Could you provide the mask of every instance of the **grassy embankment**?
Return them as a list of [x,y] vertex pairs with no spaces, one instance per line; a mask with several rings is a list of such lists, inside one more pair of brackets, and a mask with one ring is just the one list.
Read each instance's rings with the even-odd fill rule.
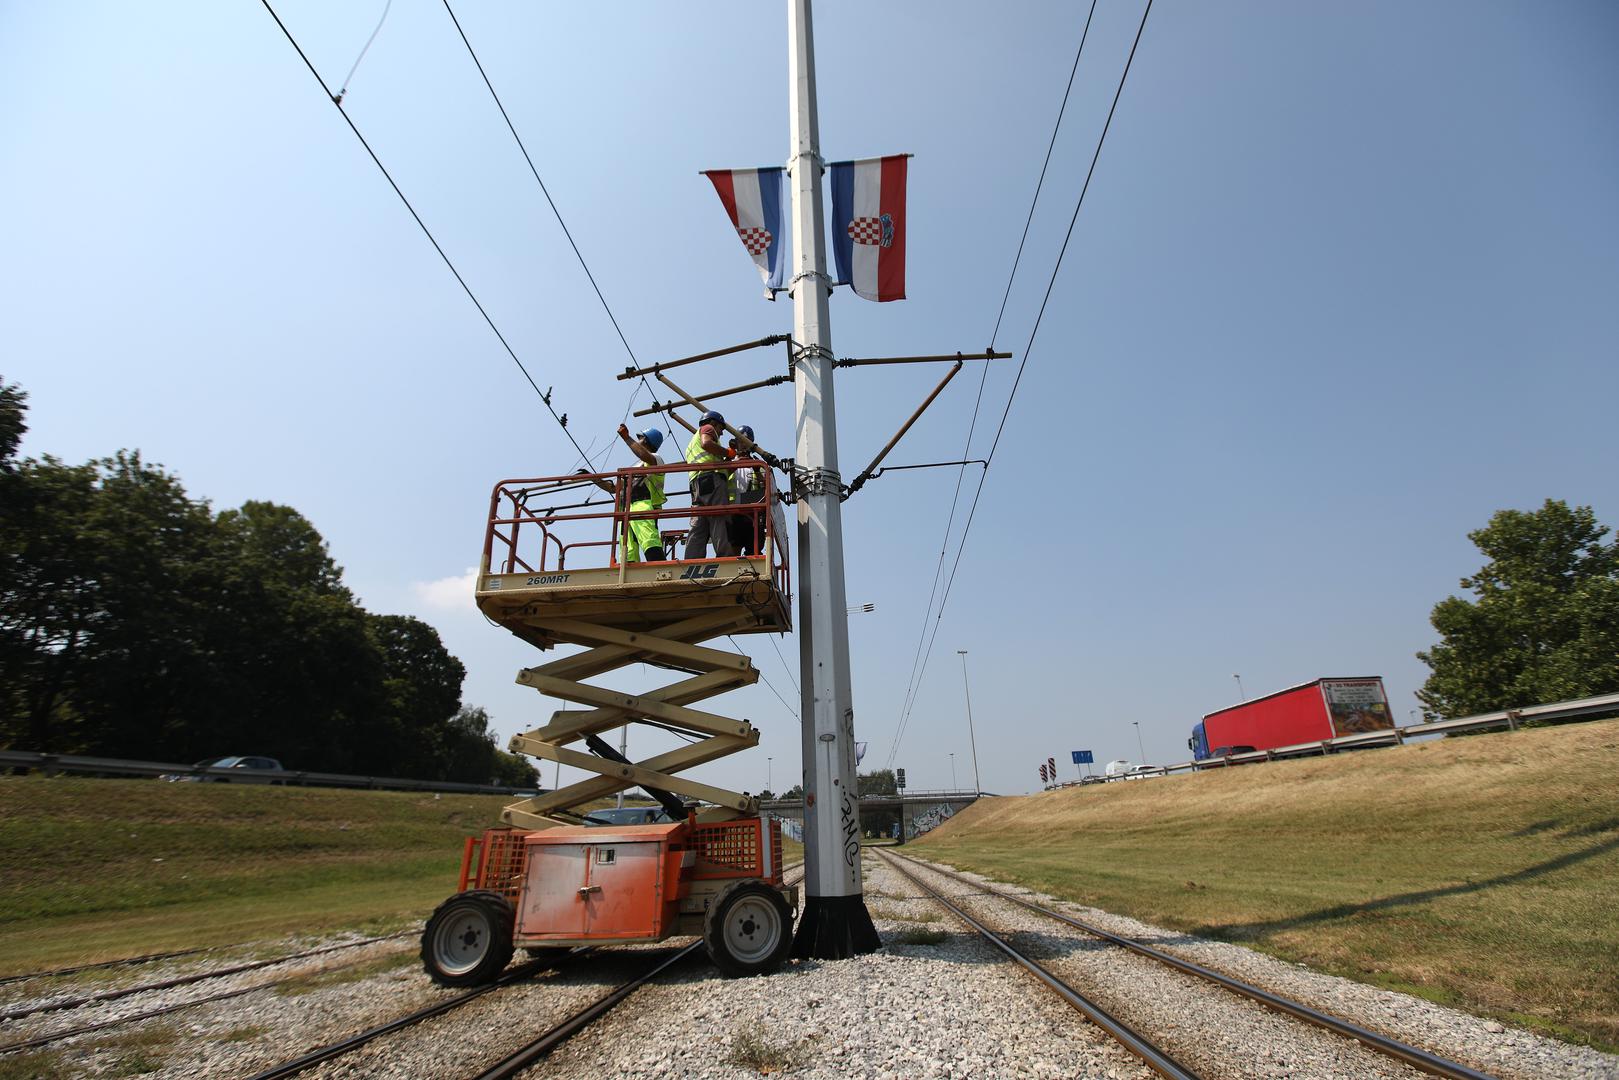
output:
[[464,837],[495,823],[508,797],[348,791],[310,788],[7,776],[0,785],[0,974],[192,946],[236,943],[291,934],[341,929],[392,930],[422,918],[456,887]]
[[914,853],[1172,928],[1249,945],[1283,958],[1612,1050],[1619,1049],[1619,720],[1432,742],[1398,748],[982,801],[918,843]]
[[[499,811],[512,798],[262,786],[0,776],[0,975],[195,946],[237,944],[299,933],[354,929],[385,933],[426,917],[457,885],[464,838],[497,823]],[[785,862],[802,859],[802,846],[784,840]]]

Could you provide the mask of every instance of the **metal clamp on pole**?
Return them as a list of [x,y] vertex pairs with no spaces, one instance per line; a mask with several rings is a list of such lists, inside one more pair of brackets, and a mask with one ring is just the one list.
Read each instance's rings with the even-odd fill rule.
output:
[[804,468],[795,466],[792,473],[795,497],[799,498],[829,495],[841,495],[842,487],[840,475],[837,470],[825,467],[813,468]]

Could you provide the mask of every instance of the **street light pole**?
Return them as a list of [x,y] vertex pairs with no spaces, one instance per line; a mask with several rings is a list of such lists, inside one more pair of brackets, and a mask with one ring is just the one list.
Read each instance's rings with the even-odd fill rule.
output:
[[1239,695],[1242,701],[1246,702],[1246,695],[1242,685],[1240,674],[1236,674],[1234,673],[1232,677],[1236,681],[1239,691]]
[[981,794],[982,788],[976,752],[976,744],[972,717],[966,658],[968,650],[956,650],[962,658],[964,689],[964,694],[973,762],[975,786],[975,792]]
[[1138,748],[1141,754],[1141,765],[1147,764],[1145,760],[1145,753],[1140,728],[1139,721],[1133,721],[1130,723],[1135,727],[1138,740]]
[[954,760],[955,755],[952,751],[949,755],[951,765],[952,781],[952,790],[959,790],[959,782],[957,781]]
[[767,756],[767,781],[766,790],[774,794],[772,785],[773,767],[773,757]]

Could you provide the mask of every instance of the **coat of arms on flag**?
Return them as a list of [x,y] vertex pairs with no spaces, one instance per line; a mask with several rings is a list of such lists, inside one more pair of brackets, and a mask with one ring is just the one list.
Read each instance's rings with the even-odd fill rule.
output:
[[786,256],[783,217],[783,192],[785,169],[777,168],[738,170],[711,170],[704,173],[713,184],[743,245],[757,266],[765,284],[767,298],[774,299],[774,293],[785,286]]
[[831,163],[833,246],[838,284],[849,284],[860,297],[880,302],[905,298],[905,215],[908,154]]

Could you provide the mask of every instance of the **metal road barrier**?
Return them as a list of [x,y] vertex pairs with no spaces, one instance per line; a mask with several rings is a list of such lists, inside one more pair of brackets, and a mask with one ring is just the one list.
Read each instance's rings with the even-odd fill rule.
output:
[[[1161,776],[1176,772],[1191,771],[1305,756],[1319,756],[1338,751],[1401,744],[1408,740],[1426,736],[1479,732],[1499,729],[1514,730],[1526,721],[1563,722],[1595,719],[1619,715],[1619,692],[1592,697],[1504,710],[1464,717],[1426,722],[1222,757],[1153,767],[1134,774],[1133,778]],[[1055,787],[1077,786],[1081,781],[1069,781]],[[1101,778],[1109,782],[1127,779],[1122,776]]]
[[72,755],[0,750],[0,771],[12,768],[38,770],[49,776],[64,773],[148,777],[173,775],[223,780],[238,783],[377,789],[464,794],[536,795],[548,790],[543,789],[384,777],[346,775],[304,771],[225,768]]

